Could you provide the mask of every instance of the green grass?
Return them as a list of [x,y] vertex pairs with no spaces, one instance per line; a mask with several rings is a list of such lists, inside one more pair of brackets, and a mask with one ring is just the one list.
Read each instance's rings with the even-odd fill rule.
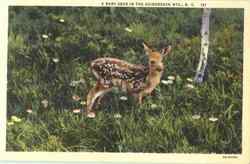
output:
[[[235,153],[240,152],[241,139],[240,138],[241,129],[237,129],[235,125],[239,125],[241,114],[240,106],[239,101],[226,94],[222,95],[211,86],[205,83],[192,89],[186,88],[184,80],[169,86],[162,85],[156,88],[155,96],[147,97],[142,106],[136,105],[132,100],[124,101],[117,99],[117,93],[112,93],[106,96],[111,101],[103,103],[99,110],[95,119],[91,119],[81,114],[74,114],[71,109],[66,109],[62,112],[55,112],[54,108],[42,109],[33,113],[29,113],[21,116],[22,121],[7,127],[7,149],[19,151],[98,151],[117,152],[167,152],[188,153],[192,152],[197,153]],[[214,122],[208,120],[211,117],[215,117],[219,120]],[[195,115],[200,115],[199,120],[191,117]],[[121,118],[114,118],[117,113],[121,114]],[[151,105],[156,103],[156,107]]]
[[[199,21],[202,11],[198,9],[148,9],[144,8],[136,9],[129,8],[117,9],[101,8],[103,9],[83,8],[23,7],[10,7],[8,66],[7,139],[6,151],[33,151],[130,152],[185,153],[241,153],[242,127],[241,123],[242,117],[242,44],[243,14],[242,10],[224,9],[212,9],[208,66],[204,83],[195,84],[186,80],[194,77],[199,57],[200,50]],[[170,75],[176,77],[173,84],[166,85],[162,83],[155,89],[152,95],[146,97],[140,107],[131,97],[117,90],[106,95],[97,109],[97,115],[95,119],[87,118],[83,113],[73,113],[73,109],[81,109],[85,112],[86,106],[82,104],[86,99],[86,95],[95,82],[94,78],[89,69],[90,62],[96,58],[106,56],[116,57],[134,63],[147,63],[147,58],[141,45],[142,40],[146,40],[151,45],[158,49],[168,44],[172,44],[173,50],[170,56],[164,61],[165,67],[163,79],[167,80]],[[128,96],[128,101],[121,101],[120,96]],[[131,28],[133,32],[126,32],[125,27]],[[80,97],[79,101],[71,98],[76,95]],[[188,88],[186,84],[192,84],[195,88]],[[49,38],[42,38],[43,34],[47,34]],[[11,116],[17,116],[21,120],[16,120]],[[62,17],[66,22],[58,22]],[[28,113],[26,109],[31,109],[33,113]],[[48,107],[43,103],[48,101]],[[210,119],[217,118],[216,122]],[[121,117],[117,118],[118,113]]]

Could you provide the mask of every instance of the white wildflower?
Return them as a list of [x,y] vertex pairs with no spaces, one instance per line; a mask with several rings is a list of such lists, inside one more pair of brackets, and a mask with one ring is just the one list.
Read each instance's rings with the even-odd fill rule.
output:
[[54,58],[52,59],[54,63],[58,63],[59,61],[59,59],[58,58]]
[[175,76],[168,76],[168,80],[175,80]]
[[197,114],[196,114],[192,116],[192,119],[200,119],[201,116]]
[[78,82],[84,84],[87,82],[85,80],[81,78]]
[[192,83],[193,81],[193,79],[189,78],[186,79],[187,81]]
[[74,87],[80,82],[76,81],[72,81],[70,84],[70,86]]
[[130,32],[132,32],[132,29],[131,29],[127,27],[126,26],[125,31]]
[[86,101],[81,101],[80,104],[82,105],[86,105]]
[[16,116],[11,116],[11,120],[14,122],[21,122],[21,119]]
[[44,108],[47,108],[48,106],[48,100],[45,99],[40,102],[42,103]]
[[127,101],[129,99],[125,96],[121,96],[120,99],[120,100]]
[[116,114],[114,114],[114,118],[121,118],[123,116],[118,113]]
[[42,38],[47,39],[48,37],[48,35],[44,34],[43,33]]
[[80,113],[82,111],[79,109],[73,109],[73,113]]
[[95,113],[91,112],[87,114],[87,117],[90,118],[95,118],[96,114],[95,116]]
[[151,108],[153,109],[157,108],[157,105],[155,104],[151,104]]
[[59,22],[63,23],[64,21],[65,23],[65,20],[61,18],[60,20],[59,18]]
[[194,88],[194,85],[190,84],[187,84],[186,87],[192,89]]
[[32,109],[27,109],[26,112],[28,113],[32,113],[33,112]]
[[8,122],[7,125],[10,126],[14,125],[14,122],[10,121],[12,122]]
[[214,117],[210,117],[209,120],[209,121],[214,122],[218,121],[218,118]]
[[180,76],[178,74],[176,77],[176,81],[181,81],[182,80]]
[[161,80],[161,83],[165,85],[173,84],[173,80]]
[[78,101],[81,99],[80,96],[76,95],[73,95],[72,98],[73,100]]

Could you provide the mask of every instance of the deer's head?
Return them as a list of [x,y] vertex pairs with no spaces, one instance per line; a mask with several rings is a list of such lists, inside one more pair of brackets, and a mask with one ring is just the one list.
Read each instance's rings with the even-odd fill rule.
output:
[[150,48],[144,43],[143,42],[144,49],[147,55],[148,55],[149,63],[148,62],[150,70],[151,71],[155,71],[162,72],[164,68],[162,61],[164,57],[168,55],[169,54],[171,50],[171,46],[169,46],[165,48],[164,48],[160,51],[155,51]]

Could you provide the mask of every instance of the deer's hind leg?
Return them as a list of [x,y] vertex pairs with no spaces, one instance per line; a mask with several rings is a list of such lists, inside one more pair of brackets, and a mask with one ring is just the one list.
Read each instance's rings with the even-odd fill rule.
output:
[[104,86],[98,81],[94,87],[90,90],[87,96],[87,116],[90,117],[95,117],[95,112],[93,111],[93,107],[97,99],[98,99],[102,98],[104,94],[111,90],[111,88],[109,87]]
[[95,101],[96,101],[94,105],[94,108],[98,107],[101,103],[102,98],[103,100],[104,94],[100,95]]

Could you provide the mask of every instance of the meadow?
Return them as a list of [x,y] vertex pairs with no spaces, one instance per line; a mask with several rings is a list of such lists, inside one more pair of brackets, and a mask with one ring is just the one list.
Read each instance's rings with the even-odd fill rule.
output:
[[[243,63],[243,9],[212,9],[210,20],[210,41],[208,63],[204,82],[197,84],[193,80],[199,59],[201,38],[200,34],[202,9],[160,8],[108,8],[74,7],[20,7],[11,6],[9,10],[8,57],[7,112],[7,151],[24,151],[121,152],[190,153],[241,153],[242,139],[242,93]],[[133,98],[122,92],[115,90],[105,96],[95,118],[87,118],[84,114],[86,107],[86,96],[89,90],[95,83],[95,79],[89,68],[91,61],[99,57],[114,57],[128,61],[132,63],[147,64],[147,59],[142,46],[143,41],[159,50],[167,45],[172,45],[172,52],[164,61],[165,68],[161,83],[154,91],[152,95],[145,98],[142,105],[138,105]]]

